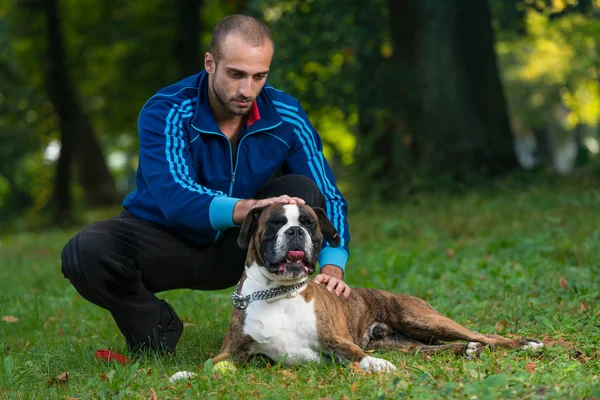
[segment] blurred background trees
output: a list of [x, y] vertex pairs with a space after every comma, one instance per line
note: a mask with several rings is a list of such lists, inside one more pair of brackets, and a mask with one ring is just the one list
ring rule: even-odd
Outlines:
[[137, 146], [137, 116], [145, 101], [157, 90], [203, 68], [203, 54], [207, 50], [213, 25], [225, 15], [236, 12], [254, 15], [270, 25], [276, 41], [276, 54], [269, 83], [299, 98], [324, 139], [327, 155], [342, 180], [375, 198], [393, 200], [400, 194], [440, 185], [468, 184], [475, 179], [492, 179], [520, 168], [547, 169], [564, 174], [579, 166], [597, 162], [600, 95], [598, 43], [600, 36], [600, 0], [467, 0], [459, 2], [374, 0], [368, 3], [356, 0], [150, 0], [143, 2], [83, 0], [6, 0], [0, 7], [0, 231], [17, 221], [38, 224], [60, 224], [72, 221], [77, 210], [117, 204], [133, 188]]

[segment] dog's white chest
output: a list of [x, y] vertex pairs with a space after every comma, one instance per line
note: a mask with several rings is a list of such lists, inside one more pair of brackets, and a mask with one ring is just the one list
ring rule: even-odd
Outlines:
[[317, 323], [313, 300], [308, 303], [300, 296], [289, 299], [284, 299], [269, 303], [265, 301], [257, 301], [250, 304], [246, 310], [246, 316], [244, 326], [244, 333], [252, 337], [255, 342], [252, 349], [254, 354], [264, 354], [278, 363], [285, 356], [285, 363], [289, 365], [311, 361], [319, 360], [320, 356], [319, 345], [317, 333]]

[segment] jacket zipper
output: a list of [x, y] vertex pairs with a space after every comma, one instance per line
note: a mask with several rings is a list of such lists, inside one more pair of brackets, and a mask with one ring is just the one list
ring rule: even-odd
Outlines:
[[[223, 137], [227, 142], [229, 146], [230, 152], [231, 179], [230, 187], [228, 196], [231, 197], [232, 196], [236, 175], [237, 167], [239, 160], [239, 154], [236, 158], [235, 167], [233, 161], [233, 149], [230, 141], [224, 133], [218, 132], [203, 131], [197, 128], [192, 124], [190, 125], [199, 132], [204, 133], [211, 134]], [[263, 131], [272, 129], [280, 125], [281, 125], [282, 121], [272, 126], [254, 131], [242, 136], [242, 137], [237, 145], [238, 153], [242, 143], [245, 138], [256, 133]], [[221, 231], [217, 231], [217, 234], [213, 240], [213, 243], [217, 241], [221, 234]], [[248, 128], [243, 128], [246, 130]]]
[[[229, 146], [230, 152], [230, 166], [232, 181], [231, 185], [230, 183], [229, 197], [231, 197], [233, 187], [233, 183], [235, 179], [235, 175], [233, 163], [233, 150], [230, 142], [226, 135], [220, 132], [203, 131], [197, 128], [192, 124], [190, 125], [199, 132], [202, 133], [210, 134], [222, 137], [226, 140]], [[221, 231], [217, 231], [217, 233], [212, 242], [213, 243], [217, 241], [221, 234]]]

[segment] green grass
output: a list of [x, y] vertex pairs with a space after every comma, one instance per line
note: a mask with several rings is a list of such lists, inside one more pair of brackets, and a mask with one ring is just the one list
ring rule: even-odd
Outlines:
[[[159, 295], [169, 301], [187, 323], [175, 358], [146, 357], [126, 366], [94, 360], [94, 350], [110, 348], [124, 354], [126, 347], [109, 313], [84, 301], [60, 274], [59, 257], [62, 246], [74, 232], [53, 231], [12, 235], [0, 239], [0, 316], [16, 316], [19, 322], [0, 321], [0, 399], [104, 398], [149, 399], [153, 388], [159, 398], [349, 398], [583, 398], [600, 397], [599, 324], [600, 186], [597, 180], [588, 176], [533, 185], [513, 184], [509, 179], [494, 187], [454, 196], [438, 194], [413, 197], [392, 208], [356, 204], [351, 211], [353, 252], [346, 280], [353, 286], [373, 287], [422, 297], [443, 313], [476, 331], [538, 337], [550, 345], [538, 353], [485, 349], [479, 360], [471, 361], [446, 354], [426, 358], [420, 355], [385, 353], [380, 355], [400, 367], [391, 375], [366, 375], [345, 366], [315, 364], [296, 368], [286, 368], [255, 360], [228, 377], [204, 373], [204, 362], [218, 351], [231, 316], [230, 290], [214, 292], [175, 291]], [[167, 377], [182, 369], [199, 373], [195, 379], [169, 384]], [[67, 384], [47, 387], [46, 382], [68, 370], [71, 376]]]

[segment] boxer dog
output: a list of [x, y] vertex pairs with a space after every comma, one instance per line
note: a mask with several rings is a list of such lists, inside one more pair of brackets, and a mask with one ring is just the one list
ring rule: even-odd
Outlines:
[[[534, 338], [511, 339], [495, 335], [485, 335], [468, 329], [439, 313], [423, 300], [413, 296], [392, 294], [381, 290], [353, 288], [348, 300], [328, 291], [325, 285], [312, 283], [309, 277], [314, 273], [323, 237], [333, 246], [339, 246], [340, 240], [338, 233], [322, 209], [301, 205], [276, 205], [251, 210], [243, 224], [238, 239], [238, 246], [248, 250], [244, 273], [232, 297], [234, 306], [232, 320], [219, 355], [212, 359], [214, 365], [227, 359], [241, 364], [253, 355], [261, 354], [275, 361], [290, 365], [321, 360], [323, 356], [338, 362], [358, 362], [363, 370], [370, 372], [389, 372], [397, 369], [389, 361], [369, 355], [364, 350], [412, 350], [427, 354], [448, 350], [469, 357], [478, 356], [484, 345], [514, 349], [541, 348], [544, 344]], [[466, 341], [462, 343], [443, 343], [458, 340]]]

